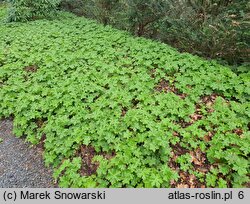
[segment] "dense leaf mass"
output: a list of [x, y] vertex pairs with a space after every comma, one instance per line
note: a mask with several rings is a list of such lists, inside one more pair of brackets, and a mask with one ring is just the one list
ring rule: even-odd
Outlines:
[[72, 17], [54, 21], [41, 20], [25, 23], [0, 24], [0, 117], [14, 117], [14, 133], [18, 136], [26, 136], [27, 140], [33, 143], [43, 143], [45, 162], [55, 167], [54, 176], [62, 187], [209, 187], [238, 187], [247, 185], [249, 181], [250, 99], [250, 71], [237, 75], [228, 68], [186, 53], [181, 54], [174, 49], [163, 44], [142, 38], [135, 38], [124, 32], [78, 17]]

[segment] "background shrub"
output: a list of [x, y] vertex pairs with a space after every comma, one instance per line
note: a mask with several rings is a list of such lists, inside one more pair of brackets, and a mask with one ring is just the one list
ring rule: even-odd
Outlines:
[[79, 16], [85, 15], [84, 10], [84, 2], [81, 0], [61, 0], [60, 4], [60, 8], [65, 10], [68, 11], [69, 11]]
[[60, 0], [49, 0], [51, 1], [45, 0], [9, 0], [10, 6], [8, 14], [8, 20], [9, 22], [14, 21], [21, 21], [36, 20], [34, 19], [45, 17], [50, 15], [57, 10]]
[[155, 38], [172, 45], [180, 50], [200, 55], [209, 58], [217, 58], [225, 61], [230, 64], [241, 64], [248, 61], [249, 57], [249, 32], [248, 25], [250, 4], [243, 0], [242, 1], [208, 0], [204, 1], [198, 0], [191, 0], [189, 1], [176, 1], [175, 4], [171, 4], [171, 8], [167, 16], [162, 20], [162, 24], [159, 27], [160, 29]]

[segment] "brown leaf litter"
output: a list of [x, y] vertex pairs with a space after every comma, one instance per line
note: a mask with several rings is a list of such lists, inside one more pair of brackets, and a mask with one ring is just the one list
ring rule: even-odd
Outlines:
[[101, 155], [105, 158], [109, 160], [113, 158], [115, 156], [115, 152], [109, 153], [105, 152], [101, 152], [99, 153], [95, 151], [94, 147], [85, 145], [82, 145], [79, 150], [77, 154], [82, 157], [82, 166], [80, 172], [81, 175], [84, 176], [89, 176], [96, 173], [97, 170], [99, 166], [98, 162], [94, 162], [92, 161], [95, 155]]
[[38, 66], [36, 65], [32, 65], [24, 67], [24, 70], [27, 72], [37, 72], [38, 68]]
[[[174, 188], [206, 188], [205, 183], [201, 182], [196, 176], [191, 174], [187, 172], [182, 171], [176, 161], [176, 159], [180, 156], [185, 154], [188, 153], [191, 155], [191, 161], [193, 168], [193, 170], [200, 172], [204, 174], [210, 171], [211, 166], [208, 161], [206, 157], [206, 154], [204, 153], [198, 148], [195, 150], [191, 151], [183, 147], [178, 143], [174, 145], [171, 145], [172, 149], [172, 153], [171, 151], [172, 156], [169, 161], [168, 166], [173, 170], [179, 173], [179, 177], [178, 181], [171, 181], [171, 187]], [[174, 132], [174, 133], [177, 137], [177, 133]]]
[[175, 84], [171, 84], [168, 80], [163, 79], [156, 85], [155, 90], [159, 92], [163, 91], [167, 93], [167, 92], [171, 92], [177, 95], [182, 99], [186, 99], [184, 98], [188, 95], [184, 93], [180, 93], [180, 91], [173, 85]]

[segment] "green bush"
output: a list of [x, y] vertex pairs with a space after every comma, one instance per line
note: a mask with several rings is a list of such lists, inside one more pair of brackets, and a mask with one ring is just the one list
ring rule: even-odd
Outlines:
[[84, 6], [84, 2], [81, 0], [61, 0], [60, 4], [60, 8], [64, 10], [69, 11], [79, 16], [85, 15], [84, 14], [84, 8], [83, 10]]
[[109, 24], [113, 24], [113, 26], [118, 19], [119, 23], [122, 19], [118, 12], [116, 12], [121, 10], [119, 9], [122, 9], [121, 5], [122, 5], [119, 0], [83, 0], [85, 6], [84, 10], [85, 16], [96, 19], [105, 25]]
[[133, 33], [139, 36], [148, 36], [148, 34], [151, 38], [155, 33], [157, 29], [157, 24], [166, 14], [167, 16], [167, 11], [169, 8], [169, 2], [164, 0], [154, 0], [150, 1], [144, 0], [127, 0], [126, 3], [123, 3], [124, 8], [127, 12], [127, 16], [128, 22]]
[[60, 8], [64, 10], [72, 12], [77, 15], [80, 16], [84, 16], [97, 20], [102, 23], [106, 25], [106, 24], [110, 24], [114, 25], [116, 20], [119, 20], [119, 23], [123, 17], [119, 15], [119, 12], [121, 12], [122, 6], [121, 1], [117, 0], [62, 0], [60, 4]]
[[168, 14], [162, 21], [158, 35], [154, 37], [175, 47], [182, 51], [193, 53], [208, 58], [216, 58], [225, 61], [230, 64], [241, 64], [248, 61], [249, 55], [248, 49], [250, 40], [249, 35], [247, 12], [250, 8], [246, 1], [226, 1], [220, 0], [214, 1], [210, 0], [206, 1], [190, 0], [192, 1], [185, 1], [181, 3], [177, 1], [172, 7]]
[[45, 17], [50, 15], [57, 10], [57, 8], [60, 2], [60, 0], [49, 0], [51, 1], [45, 0], [9, 0], [10, 6], [9, 10], [8, 19], [9, 22], [16, 21], [21, 21], [36, 20], [34, 19]]

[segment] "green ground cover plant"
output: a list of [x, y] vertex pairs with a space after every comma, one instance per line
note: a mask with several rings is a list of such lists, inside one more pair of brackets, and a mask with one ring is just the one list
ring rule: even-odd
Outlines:
[[28, 141], [43, 146], [45, 163], [54, 167], [54, 177], [61, 187], [245, 187], [249, 185], [250, 99], [250, 72], [246, 71], [236, 74], [229, 68], [212, 61], [207, 61], [187, 53], [180, 53], [167, 45], [142, 38], [134, 37], [127, 33], [80, 17], [64, 17], [61, 13], [61, 19], [51, 21], [41, 20], [24, 23], [0, 23], [0, 117], [14, 117], [14, 134], [19, 137], [25, 136]]

